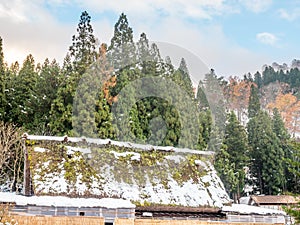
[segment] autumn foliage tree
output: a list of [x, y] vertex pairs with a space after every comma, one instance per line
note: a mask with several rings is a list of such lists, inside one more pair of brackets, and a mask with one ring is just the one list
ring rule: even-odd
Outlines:
[[280, 93], [276, 98], [275, 101], [268, 104], [267, 108], [271, 110], [277, 108], [281, 115], [284, 121], [285, 125], [289, 131], [294, 137], [297, 132], [300, 132], [300, 101], [291, 93], [284, 94]]
[[230, 77], [228, 86], [227, 87], [227, 96], [231, 110], [234, 110], [237, 114], [238, 120], [242, 122], [242, 117], [246, 115], [247, 113], [247, 107], [249, 103], [249, 99], [251, 90], [251, 85], [255, 84], [254, 83], [250, 81], [246, 80], [240, 80], [239, 78], [235, 77]]

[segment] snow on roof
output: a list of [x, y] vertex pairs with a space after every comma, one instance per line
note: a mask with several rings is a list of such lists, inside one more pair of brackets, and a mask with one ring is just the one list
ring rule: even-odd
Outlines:
[[141, 149], [147, 151], [153, 150], [168, 151], [179, 153], [188, 153], [193, 154], [208, 155], [212, 155], [215, 153], [212, 151], [203, 151], [184, 148], [178, 148], [170, 146], [156, 146], [145, 144], [139, 144], [127, 142], [114, 141], [109, 139], [105, 139], [78, 137], [69, 137], [65, 136], [61, 137], [53, 136], [43, 136], [29, 135], [25, 133], [23, 137], [29, 140], [53, 141], [67, 141], [76, 143], [77, 142], [86, 142], [91, 144], [104, 145], [110, 144], [111, 145], [136, 149]]
[[223, 212], [228, 212], [244, 214], [257, 214], [264, 215], [271, 214], [282, 215], [286, 215], [286, 213], [284, 211], [272, 209], [265, 208], [261, 207], [253, 206], [242, 204], [233, 204], [230, 206], [223, 206], [222, 209]]
[[115, 151], [112, 151], [110, 152], [115, 155], [113, 156], [117, 159], [119, 159], [119, 157], [122, 157], [131, 156], [131, 160], [135, 160], [139, 161], [140, 159], [140, 154], [135, 152], [124, 152], [120, 153]]
[[15, 193], [0, 192], [0, 202], [12, 202], [17, 204], [15, 205], [33, 205], [44, 206], [67, 207], [99, 207], [115, 209], [118, 208], [135, 208], [134, 204], [127, 200], [110, 198], [103, 198], [99, 199], [95, 198], [72, 198], [60, 196], [34, 196], [28, 197], [20, 195], [16, 195]]

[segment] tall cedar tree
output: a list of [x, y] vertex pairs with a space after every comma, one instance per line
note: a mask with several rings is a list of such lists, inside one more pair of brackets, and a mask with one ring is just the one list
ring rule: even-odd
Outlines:
[[257, 71], [254, 75], [254, 81], [256, 84], [258, 88], [258, 89], [262, 87], [263, 83], [262, 76], [260, 73], [260, 72]]
[[251, 118], [255, 117], [258, 113], [260, 110], [260, 104], [259, 100], [258, 91], [257, 87], [253, 84], [251, 86], [249, 101], [248, 112], [248, 117]]
[[200, 109], [206, 109], [208, 105], [212, 117], [213, 119], [213, 126], [211, 126], [211, 130], [210, 137], [208, 144], [208, 150], [216, 151], [220, 149], [225, 129], [226, 116], [225, 107], [225, 99], [223, 94], [223, 90], [224, 86], [223, 78], [218, 78], [213, 69], [211, 69], [210, 73], [206, 74], [203, 82], [197, 87], [202, 87], [198, 91], [197, 95], [200, 107]]
[[37, 97], [35, 91], [36, 84], [37, 80], [37, 73], [35, 70], [35, 64], [33, 56], [31, 54], [26, 57], [15, 81], [15, 86], [13, 90], [14, 94], [13, 93], [14, 97], [11, 102], [12, 108], [13, 118], [14, 118], [13, 122], [17, 123], [19, 126], [23, 126], [27, 130], [31, 131], [35, 129], [34, 124], [32, 118], [34, 118], [35, 110], [34, 105], [34, 101], [35, 103]]
[[[118, 140], [139, 142], [144, 139], [142, 130], [138, 118], [138, 110], [136, 104], [130, 105], [130, 103], [135, 99], [136, 91], [129, 84], [134, 80], [141, 77], [141, 71], [137, 68], [135, 68], [136, 58], [136, 47], [133, 41], [133, 31], [128, 22], [126, 15], [122, 13], [119, 18], [114, 27], [114, 34], [111, 40], [111, 44], [108, 48], [107, 57], [110, 63], [113, 67], [116, 74], [116, 85], [111, 90], [112, 96], [118, 96], [118, 100], [115, 104], [113, 108], [116, 109], [114, 120], [116, 125], [115, 129], [116, 135]], [[120, 92], [124, 93], [124, 86], [129, 85], [125, 92], [126, 97], [123, 95], [120, 96]], [[127, 119], [123, 117], [126, 115]]]
[[192, 83], [188, 69], [187, 64], [184, 58], [182, 58], [180, 62], [179, 68], [178, 69], [175, 74], [175, 77], [177, 73], [179, 75], [177, 83], [179, 83], [179, 85], [183, 87], [183, 91], [184, 90], [192, 97], [190, 98], [194, 98], [193, 86]]
[[270, 117], [267, 113], [260, 110], [257, 115], [249, 120], [247, 127], [248, 131], [248, 135], [249, 145], [251, 148], [250, 152], [251, 162], [251, 174], [257, 179], [253, 179], [254, 183], [258, 189], [258, 191], [262, 194], [274, 195], [282, 192], [284, 187], [284, 172], [283, 161], [284, 153], [280, 145], [280, 141], [274, 132], [272, 128], [272, 122]]
[[91, 18], [88, 13], [85, 11], [81, 14], [77, 30], [77, 35], [73, 35], [72, 40], [72, 44], [69, 48], [70, 55], [73, 62], [74, 70], [79, 74], [80, 78], [82, 75], [90, 65], [96, 61], [97, 55], [96, 50], [97, 46], [97, 42], [95, 37], [93, 33], [93, 29], [91, 23]]
[[[54, 101], [51, 108], [51, 121], [50, 126], [54, 133], [58, 135], [62, 135], [67, 134], [72, 135], [73, 130], [72, 121], [72, 116], [73, 102], [77, 87], [80, 80], [82, 76], [92, 63], [96, 62], [97, 54], [95, 50], [97, 45], [95, 35], [94, 37], [92, 25], [90, 24], [91, 18], [85, 10], [81, 15], [77, 30], [78, 34], [72, 37], [72, 44], [69, 49], [70, 51], [65, 58], [63, 72], [62, 70], [63, 81], [59, 87], [57, 97]], [[80, 116], [81, 111], [79, 112], [75, 115]], [[83, 98], [86, 96], [82, 96]]]
[[135, 45], [133, 41], [133, 31], [131, 27], [129, 27], [129, 24], [126, 16], [123, 12], [119, 18], [114, 28], [114, 34], [112, 40], [111, 38], [111, 43], [108, 49], [110, 56], [111, 61], [113, 64], [113, 66], [116, 71], [128, 66], [133, 65], [136, 63], [136, 49]]
[[288, 170], [290, 172], [291, 178], [290, 176], [288, 181], [290, 186], [291, 187], [287, 186], [291, 189], [288, 190], [294, 193], [299, 193], [300, 189], [300, 143], [294, 140], [291, 140], [289, 143], [289, 148], [291, 152], [291, 157], [285, 159], [286, 163], [289, 165]]
[[50, 127], [49, 128], [50, 122], [50, 116], [51, 106], [53, 102], [56, 97], [57, 91], [60, 84], [61, 77], [60, 74], [61, 70], [59, 64], [54, 59], [51, 63], [48, 58], [47, 58], [41, 66], [38, 76], [37, 81], [35, 88], [36, 99], [32, 102], [35, 110], [34, 117], [32, 120], [34, 124], [34, 130], [31, 131], [35, 134], [44, 135], [51, 135], [52, 133]]
[[[277, 108], [276, 107], [273, 111], [272, 126], [273, 124], [273, 131], [276, 135], [280, 142], [280, 146], [284, 153], [284, 158], [286, 159], [290, 159], [293, 157], [292, 156], [289, 144], [290, 136], [287, 130], [284, 125], [284, 123], [279, 112]], [[293, 175], [289, 170], [290, 165], [288, 164], [286, 160], [283, 161], [284, 171], [284, 179], [285, 177], [284, 184], [284, 191], [292, 191], [294, 185], [292, 181], [293, 179]]]
[[66, 134], [70, 135], [72, 130], [72, 107], [73, 99], [75, 91], [74, 87], [75, 87], [74, 83], [75, 83], [76, 76], [73, 75], [73, 67], [71, 61], [70, 55], [68, 53], [64, 60], [60, 75], [61, 77], [61, 81], [57, 91], [56, 97], [53, 101], [51, 105], [50, 118], [50, 125], [51, 132], [55, 135], [66, 135]]
[[237, 202], [240, 196], [244, 186], [245, 182], [245, 167], [248, 166], [249, 158], [249, 150], [246, 131], [244, 127], [240, 124], [234, 112], [232, 112], [228, 115], [228, 119], [225, 130], [225, 137], [224, 137], [222, 150], [217, 153], [216, 158], [215, 166], [227, 190], [232, 198]]

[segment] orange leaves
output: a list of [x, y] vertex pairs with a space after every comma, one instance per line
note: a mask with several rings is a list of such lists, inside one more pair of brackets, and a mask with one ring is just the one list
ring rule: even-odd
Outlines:
[[300, 132], [300, 101], [297, 99], [298, 98], [290, 93], [286, 94], [279, 93], [281, 94], [278, 94], [274, 102], [269, 103], [267, 106], [268, 109], [272, 109], [277, 108], [281, 114], [281, 115], [286, 126], [290, 132], [294, 135], [298, 132]]
[[99, 55], [100, 71], [102, 78], [103, 85], [102, 86], [102, 90], [104, 94], [104, 97], [110, 105], [114, 102], [117, 101], [117, 97], [110, 94], [110, 88], [114, 87], [116, 84], [116, 77], [117, 76], [113, 75], [113, 68], [109, 63], [107, 60], [106, 55], [106, 46], [105, 44], [101, 44], [101, 46], [99, 50]]
[[230, 77], [228, 88], [225, 94], [227, 95], [229, 106], [232, 109], [237, 111], [238, 113], [238, 117], [240, 120], [240, 114], [245, 113], [246, 108], [248, 107], [250, 94], [251, 90], [251, 86], [252, 84], [256, 85], [255, 83], [248, 81], [238, 79], [240, 78], [234, 77]]

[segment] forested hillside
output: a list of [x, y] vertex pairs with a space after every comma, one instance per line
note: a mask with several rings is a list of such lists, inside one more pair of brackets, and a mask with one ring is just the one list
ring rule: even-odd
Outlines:
[[[191, 80], [186, 60], [182, 58], [178, 68], [173, 65], [170, 57], [162, 58], [158, 46], [151, 43], [143, 32], [136, 42], [127, 17], [122, 13], [115, 25], [113, 36], [110, 43], [99, 43], [93, 31], [92, 20], [87, 12], [83, 12], [62, 65], [55, 60], [46, 59], [43, 63], [36, 62], [30, 53], [20, 65], [17, 61], [11, 65], [5, 64], [5, 53], [2, 48], [6, 41], [0, 38], [0, 128], [1, 135], [0, 150], [0, 183], [10, 183], [10, 189], [14, 191], [22, 179], [22, 158], [18, 149], [20, 144], [16, 139], [23, 132], [37, 135], [76, 136], [84, 136], [148, 144], [215, 151], [215, 166], [229, 194], [235, 199], [245, 193], [278, 194], [285, 192], [299, 193], [300, 144], [297, 139], [300, 131], [300, 73], [297, 60], [293, 61], [291, 67], [278, 65], [264, 66], [262, 71], [240, 77], [225, 78], [216, 74], [213, 68], [195, 88]], [[132, 87], [132, 83], [142, 88], [137, 91]], [[156, 90], [152, 96], [145, 96], [150, 91]], [[163, 86], [164, 81], [169, 88]], [[100, 73], [101, 77], [93, 76]]]

